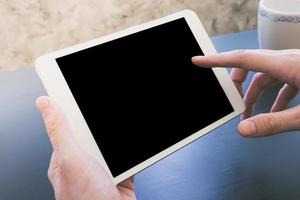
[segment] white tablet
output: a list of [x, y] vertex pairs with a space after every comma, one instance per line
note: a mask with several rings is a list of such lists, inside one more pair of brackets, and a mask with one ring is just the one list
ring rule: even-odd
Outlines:
[[192, 64], [191, 57], [197, 55], [206, 55], [215, 54], [216, 52], [207, 34], [195, 13], [187, 10], [106, 36], [43, 56], [36, 60], [36, 70], [49, 95], [58, 102], [65, 112], [76, 137], [81, 147], [101, 162], [116, 184], [139, 172], [238, 115], [245, 109], [241, 98], [226, 70], [221, 68], [207, 69], [201, 68]]

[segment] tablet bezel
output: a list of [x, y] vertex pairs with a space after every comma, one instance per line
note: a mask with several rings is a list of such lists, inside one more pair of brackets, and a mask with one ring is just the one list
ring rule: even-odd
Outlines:
[[41, 80], [49, 95], [61, 106], [65, 113], [72, 129], [74, 130], [75, 137], [82, 148], [98, 160], [103, 166], [113, 180], [114, 183], [117, 184], [146, 168], [158, 161], [202, 136], [243, 112], [245, 108], [243, 102], [226, 69], [220, 68], [212, 68], [215, 74], [222, 87], [234, 110], [233, 112], [188, 137], [130, 169], [115, 177], [112, 176], [108, 167], [94, 138], [76, 102], [68, 85], [64, 78], [56, 61], [57, 58], [113, 40], [144, 30], [184, 17], [196, 39], [204, 54], [205, 55], [210, 55], [217, 54], [210, 39], [196, 14], [193, 11], [185, 10], [141, 25], [136, 26], [80, 44], [61, 50], [42, 56], [37, 59], [35, 64], [36, 70]]

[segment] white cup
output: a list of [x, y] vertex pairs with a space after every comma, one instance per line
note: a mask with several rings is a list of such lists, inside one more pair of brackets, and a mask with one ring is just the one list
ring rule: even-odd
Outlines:
[[258, 36], [259, 44], [260, 48], [265, 49], [281, 50], [282, 49], [300, 49], [300, 0], [261, 0], [259, 4], [258, 19]]

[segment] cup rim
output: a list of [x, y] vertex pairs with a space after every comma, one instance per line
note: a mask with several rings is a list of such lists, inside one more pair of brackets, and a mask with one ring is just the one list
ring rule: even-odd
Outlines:
[[292, 12], [284, 11], [276, 9], [273, 9], [268, 7], [264, 5], [264, 1], [266, 0], [260, 0], [259, 5], [259, 7], [265, 10], [270, 13], [280, 15], [289, 16], [291, 15], [296, 16], [300, 16], [300, 11], [298, 12]]

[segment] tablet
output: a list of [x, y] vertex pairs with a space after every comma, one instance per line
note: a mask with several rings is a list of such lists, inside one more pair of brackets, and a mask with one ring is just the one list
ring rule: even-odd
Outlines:
[[197, 67], [191, 63], [192, 56], [216, 54], [216, 52], [207, 34], [198, 18], [194, 12], [187, 10], [87, 42], [48, 54], [37, 59], [36, 64], [36, 70], [48, 93], [62, 108], [66, 114], [77, 140], [83, 149], [96, 158], [102, 164], [116, 184], [128, 178], [195, 140], [241, 113], [244, 109], [243, 101], [225, 69], [217, 68], [210, 69]]

